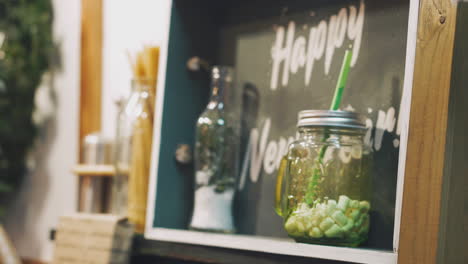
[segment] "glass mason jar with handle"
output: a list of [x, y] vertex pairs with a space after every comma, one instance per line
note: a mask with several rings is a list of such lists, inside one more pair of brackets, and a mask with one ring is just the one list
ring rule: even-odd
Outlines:
[[290, 237], [299, 242], [346, 246], [357, 246], [367, 240], [370, 223], [369, 215], [371, 194], [371, 173], [372, 154], [371, 149], [365, 145], [363, 140], [366, 130], [363, 116], [352, 112], [320, 110], [306, 110], [299, 113], [298, 129], [299, 138], [289, 146], [287, 155], [282, 159], [277, 180], [276, 193], [276, 211], [284, 220], [284, 227]]

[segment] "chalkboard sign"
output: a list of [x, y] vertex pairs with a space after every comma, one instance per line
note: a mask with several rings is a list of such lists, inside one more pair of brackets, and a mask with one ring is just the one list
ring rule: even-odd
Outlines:
[[151, 187], [155, 196], [154, 208], [148, 209], [155, 228], [186, 229], [191, 214], [193, 171], [175, 164], [173, 153], [178, 143], [193, 143], [195, 120], [204, 107], [207, 99], [208, 81], [206, 77], [185, 72], [185, 63], [190, 56], [198, 55], [216, 63], [232, 65], [236, 67], [238, 88], [236, 96], [242, 98], [239, 108], [242, 113], [242, 153], [235, 209], [237, 227], [240, 234], [273, 237], [287, 237], [282, 227], [282, 219], [275, 214], [273, 201], [277, 169], [288, 145], [296, 136], [297, 112], [307, 109], [327, 109], [331, 101], [345, 50], [353, 50], [352, 66], [342, 102], [342, 109], [366, 114], [368, 130], [365, 140], [375, 151], [373, 174], [372, 224], [368, 247], [392, 249], [400, 136], [401, 130], [400, 105], [402, 100], [408, 30], [409, 0], [381, 1], [370, 0], [296, 1], [272, 1], [258, 0], [219, 4], [215, 1], [174, 1], [172, 12], [164, 91], [159, 91], [157, 96], [163, 96], [157, 115], [162, 120], [156, 128], [154, 173]]

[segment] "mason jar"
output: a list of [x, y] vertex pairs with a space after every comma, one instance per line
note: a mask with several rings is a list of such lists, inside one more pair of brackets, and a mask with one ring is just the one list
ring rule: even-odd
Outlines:
[[365, 145], [363, 139], [366, 131], [365, 120], [363, 116], [356, 113], [344, 111], [309, 110], [299, 112], [298, 128], [299, 138], [289, 146], [287, 155], [282, 159], [277, 181], [276, 198], [276, 209], [278, 213], [284, 220], [284, 227], [289, 236], [299, 242], [321, 244], [345, 246], [357, 246], [367, 240], [370, 223], [369, 213], [371, 206], [371, 171], [372, 155], [371, 148]]

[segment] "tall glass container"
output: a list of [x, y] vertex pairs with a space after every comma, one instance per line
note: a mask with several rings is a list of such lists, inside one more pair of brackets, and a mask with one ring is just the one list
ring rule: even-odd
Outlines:
[[307, 110], [300, 112], [298, 126], [299, 138], [289, 146], [288, 154], [283, 158], [278, 177], [277, 190], [277, 212], [284, 218], [284, 227], [289, 236], [300, 242], [348, 246], [356, 246], [367, 240], [370, 222], [369, 216], [371, 192], [371, 179], [370, 175], [372, 155], [370, 148], [363, 143], [363, 139], [366, 129], [363, 117], [355, 113], [342, 111]]
[[116, 173], [113, 198], [113, 212], [117, 214], [127, 216], [130, 222], [134, 224], [136, 233], [143, 233], [145, 225], [148, 185], [150, 165], [150, 158], [152, 142], [153, 118], [153, 82], [142, 79], [132, 80], [132, 90], [130, 95], [119, 112], [117, 124], [117, 138], [115, 163]]
[[228, 99], [233, 85], [233, 69], [228, 67], [216, 66], [212, 68], [211, 95], [209, 102], [205, 110], [200, 116], [196, 124], [195, 161], [195, 189], [194, 206], [190, 228], [196, 230], [231, 233], [235, 231], [233, 220], [232, 208], [237, 172], [238, 150], [239, 138], [237, 129], [239, 121], [236, 114], [230, 111]]

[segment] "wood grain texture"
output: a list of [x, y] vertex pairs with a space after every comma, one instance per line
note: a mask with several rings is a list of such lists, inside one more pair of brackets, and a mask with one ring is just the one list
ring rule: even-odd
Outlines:
[[451, 71], [456, 15], [456, 7], [448, 0], [421, 0], [418, 28], [418, 39], [417, 43], [409, 131], [402, 212], [400, 232], [399, 253], [398, 264], [427, 264], [436, 263], [442, 184], [443, 177], [449, 96], [451, 75]]
[[48, 263], [44, 262], [36, 260], [24, 258], [22, 260], [22, 264], [46, 264]]
[[80, 144], [85, 135], [94, 132], [99, 131], [101, 127], [101, 95], [102, 73], [102, 0], [82, 0], [81, 41], [81, 82], [80, 105]]
[[[79, 144], [81, 145], [83, 139], [86, 135], [100, 130], [101, 126], [101, 95], [102, 73], [102, 0], [82, 0], [81, 35], [81, 74], [80, 97], [80, 119]], [[88, 177], [81, 177], [79, 181], [79, 189], [78, 208], [81, 209], [84, 203], [83, 190], [84, 186], [89, 186], [91, 179]]]
[[79, 176], [86, 176], [107, 177], [111, 177], [115, 175], [115, 167], [112, 165], [96, 165], [92, 164], [90, 165], [84, 164], [80, 164], [75, 166], [72, 170], [73, 173]]

